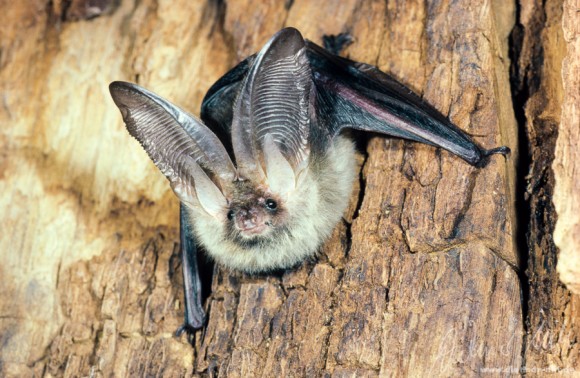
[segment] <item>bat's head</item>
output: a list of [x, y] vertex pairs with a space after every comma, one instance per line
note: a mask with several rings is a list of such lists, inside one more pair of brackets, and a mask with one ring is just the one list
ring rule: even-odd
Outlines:
[[128, 130], [142, 145], [153, 161], [169, 180], [175, 193], [190, 211], [189, 216], [197, 237], [215, 259], [229, 267], [251, 272], [288, 267], [315, 253], [320, 244], [330, 233], [341, 215], [350, 192], [352, 177], [352, 145], [348, 143], [334, 156], [332, 151], [311, 153], [312, 78], [303, 38], [296, 29], [285, 29], [272, 38], [257, 55], [242, 83], [232, 110], [231, 142], [235, 164], [217, 136], [198, 119], [160, 97], [134, 84], [115, 82], [110, 85], [111, 96], [121, 111]]
[[243, 243], [250, 243], [268, 236], [276, 229], [284, 225], [286, 210], [280, 197], [270, 191], [266, 188], [257, 187], [252, 183], [248, 181], [236, 181], [234, 188], [234, 193], [227, 207], [227, 227], [233, 238], [239, 239]]

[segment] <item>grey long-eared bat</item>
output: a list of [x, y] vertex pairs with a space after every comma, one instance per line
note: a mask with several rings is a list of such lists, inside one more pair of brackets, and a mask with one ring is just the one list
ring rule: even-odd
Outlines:
[[228, 72], [211, 87], [203, 100], [200, 120], [144, 88], [125, 82], [111, 82], [110, 93], [121, 112], [129, 133], [139, 141], [152, 160], [166, 177], [181, 202], [181, 239], [185, 289], [185, 323], [182, 329], [189, 330], [201, 327], [205, 321], [196, 256], [198, 242], [216, 262], [228, 268], [253, 273], [290, 268], [315, 255], [340, 219], [347, 205], [355, 175], [353, 141], [342, 130], [355, 129], [411, 140], [443, 148], [475, 166], [483, 166], [492, 153], [508, 154], [508, 147], [482, 149], [434, 108], [396, 80], [372, 66], [339, 57], [307, 40], [295, 28], [286, 28], [275, 34], [259, 52], [247, 58]]

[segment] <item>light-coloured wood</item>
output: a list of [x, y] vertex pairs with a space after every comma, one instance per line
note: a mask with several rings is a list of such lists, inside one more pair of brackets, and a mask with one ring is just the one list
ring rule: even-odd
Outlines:
[[[514, 22], [515, 6], [500, 1], [482, 2], [365, 1], [291, 2], [128, 1], [40, 1], [28, 2], [1, 2], [0, 109], [0, 257], [0, 376], [102, 376], [181, 375], [222, 373], [231, 376], [449, 376], [517, 373], [525, 362], [524, 323], [516, 244], [515, 167], [518, 158], [517, 137], [509, 79], [508, 39]], [[374, 136], [360, 158], [361, 175], [345, 218], [321, 252], [320, 260], [280, 275], [249, 277], [217, 269], [207, 304], [209, 319], [206, 329], [195, 334], [195, 348], [173, 334], [183, 315], [180, 263], [178, 252], [178, 204], [165, 180], [126, 131], [106, 88], [111, 80], [127, 80], [141, 84], [196, 114], [207, 88], [239, 60], [258, 49], [273, 33], [285, 26], [297, 26], [307, 38], [319, 43], [322, 35], [349, 31], [356, 39], [345, 52], [350, 58], [374, 64], [413, 88], [486, 147], [508, 144], [513, 152], [508, 159], [495, 155], [485, 169], [475, 169], [443, 150]], [[575, 309], [568, 308], [566, 329], [575, 327]], [[537, 358], [535, 368], [546, 368], [548, 362]]]
[[558, 215], [558, 219], [554, 233], [554, 239], [560, 251], [558, 269], [561, 279], [572, 292], [580, 294], [580, 220], [580, 152], [577, 147], [580, 143], [580, 6], [577, 1], [565, 1], [562, 21], [563, 29], [563, 38], [566, 44], [567, 54], [562, 65], [562, 72], [563, 88], [565, 99], [562, 104], [562, 114], [553, 166], [556, 182], [554, 194], [554, 202]]

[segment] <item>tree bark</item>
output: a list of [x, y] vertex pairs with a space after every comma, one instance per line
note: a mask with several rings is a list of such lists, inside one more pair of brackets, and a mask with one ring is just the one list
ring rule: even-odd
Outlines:
[[577, 128], [580, 123], [580, 29], [579, 25], [580, 17], [580, 5], [571, 1], [565, 1], [562, 20], [563, 30], [562, 40], [565, 41], [567, 54], [562, 65], [563, 88], [562, 115], [556, 147], [553, 169], [557, 185], [554, 191], [554, 201], [556, 210], [559, 215], [559, 220], [555, 229], [554, 238], [561, 252], [561, 258], [558, 264], [558, 271], [563, 282], [576, 294], [580, 294], [580, 253], [577, 248], [580, 243], [580, 158], [577, 146], [580, 142], [580, 135]]
[[[552, 238], [556, 214], [551, 201], [555, 176], [569, 172], [567, 157], [552, 170], [557, 132], [573, 134], [577, 119], [578, 80], [567, 81], [577, 70], [578, 13], [570, 2], [521, 1], [517, 4], [494, 1], [304, 1], [269, 2], [81, 0], [2, 2], [0, 74], [3, 95], [0, 110], [0, 223], [4, 232], [0, 242], [0, 375], [5, 376], [206, 376], [467, 376], [578, 371], [578, 299], [557, 280], [557, 250]], [[258, 49], [283, 26], [295, 26], [308, 38], [319, 44], [323, 35], [349, 32], [356, 40], [342, 53], [349, 58], [378, 66], [415, 90], [486, 148], [507, 144], [513, 151], [507, 159], [495, 155], [484, 169], [473, 168], [451, 154], [423, 145], [373, 135], [359, 153], [360, 174], [347, 212], [316, 260], [279, 275], [247, 276], [215, 268], [207, 301], [208, 325], [193, 335], [194, 345], [173, 335], [184, 317], [178, 239], [178, 203], [165, 180], [124, 127], [106, 88], [113, 79], [137, 82], [195, 114], [208, 87], [232, 66]], [[575, 186], [563, 185], [556, 206], [564, 206]], [[579, 153], [568, 137], [565, 152]], [[520, 162], [517, 145], [526, 140]]]
[[[526, 275], [523, 287], [525, 305], [526, 335], [524, 341], [526, 370], [530, 373], [560, 372], [571, 377], [578, 374], [579, 364], [577, 339], [580, 335], [578, 316], [580, 303], [578, 296], [573, 294], [559, 281], [556, 267], [573, 270], [575, 266], [566, 259], [565, 253], [576, 249], [572, 234], [568, 243], [561, 239], [558, 247], [563, 249], [559, 257], [554, 234], [556, 222], [561, 231], [574, 223], [575, 215], [561, 211], [577, 201], [578, 189], [564, 177], [572, 178], [576, 162], [570, 159], [570, 155], [562, 155], [563, 147], [568, 144], [568, 153], [577, 153], [578, 147], [566, 134], [577, 132], [578, 124], [571, 109], [578, 106], [578, 95], [580, 88], [576, 79], [578, 72], [568, 68], [579, 65], [579, 55], [573, 50], [574, 36], [572, 29], [577, 28], [580, 18], [575, 5], [568, 1], [543, 2], [539, 1], [521, 1], [519, 19], [514, 44], [518, 55], [514, 89], [516, 99], [515, 104], [526, 105], [518, 108], [521, 124], [526, 126], [522, 145], [527, 157], [521, 168], [526, 170], [521, 189], [521, 223], [528, 225], [522, 244], [528, 247], [521, 250], [526, 262]], [[564, 60], [570, 62], [567, 70], [563, 64]], [[559, 191], [559, 196], [555, 192], [555, 184]]]

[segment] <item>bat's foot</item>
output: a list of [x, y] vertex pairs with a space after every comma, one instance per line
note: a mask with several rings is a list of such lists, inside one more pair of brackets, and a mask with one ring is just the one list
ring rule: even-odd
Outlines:
[[199, 327], [195, 327], [189, 324], [185, 323], [177, 329], [174, 333], [175, 337], [179, 338], [185, 333], [186, 333], [186, 337], [188, 342], [193, 346], [195, 346], [195, 331], [200, 328]]
[[343, 49], [352, 43], [355, 39], [348, 33], [341, 33], [337, 35], [323, 35], [322, 39], [323, 41], [323, 46], [326, 50], [335, 55], [339, 55]]

